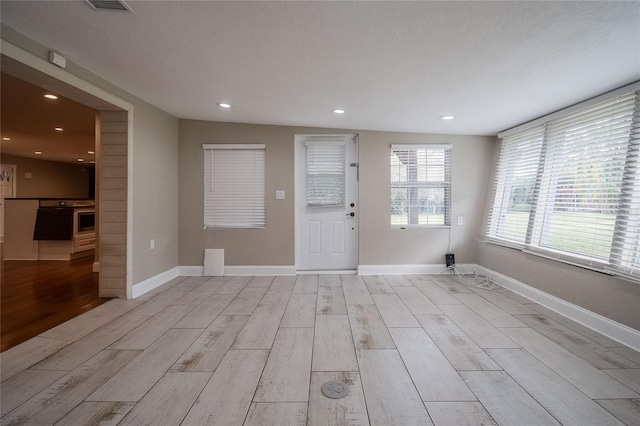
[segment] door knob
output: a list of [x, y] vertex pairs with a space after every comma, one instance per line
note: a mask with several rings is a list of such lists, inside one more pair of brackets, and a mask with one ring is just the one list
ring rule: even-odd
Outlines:
[[349, 213], [347, 213], [346, 216], [351, 217], [355, 217], [355, 213], [353, 212]]

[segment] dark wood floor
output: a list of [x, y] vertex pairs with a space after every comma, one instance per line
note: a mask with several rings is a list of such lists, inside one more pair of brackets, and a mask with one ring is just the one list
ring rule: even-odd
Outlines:
[[0, 297], [1, 337], [0, 350], [4, 351], [99, 305], [110, 299], [98, 299], [98, 274], [92, 272], [93, 255], [68, 262], [64, 261], [1, 261], [1, 290]]

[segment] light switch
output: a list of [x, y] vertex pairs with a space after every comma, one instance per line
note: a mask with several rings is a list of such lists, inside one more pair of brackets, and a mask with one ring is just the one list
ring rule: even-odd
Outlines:
[[279, 200], [284, 200], [285, 198], [285, 191], [283, 190], [276, 190], [276, 199]]
[[150, 241], [150, 249], [153, 250], [154, 250], [155, 246], [155, 241], [156, 240], [152, 239]]
[[458, 216], [457, 220], [458, 224], [459, 225], [463, 225], [463, 216]]

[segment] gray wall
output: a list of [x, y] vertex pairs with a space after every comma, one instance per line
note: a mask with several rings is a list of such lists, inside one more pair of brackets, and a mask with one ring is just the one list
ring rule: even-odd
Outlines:
[[[500, 273], [569, 302], [640, 331], [640, 285], [615, 277], [515, 250], [480, 241], [477, 246], [479, 264]], [[484, 207], [480, 239], [484, 239], [484, 230], [488, 220], [492, 199], [494, 173], [492, 172], [486, 186], [487, 200]], [[494, 139], [493, 148], [493, 156], [494, 172], [500, 145], [498, 141]]]
[[[133, 251], [132, 271], [134, 284], [178, 266], [178, 164], [176, 160], [178, 153], [178, 119], [101, 78], [68, 58], [66, 71], [84, 80], [133, 105], [133, 140], [132, 144], [133, 174], [129, 176], [133, 185], [132, 194], [134, 202], [132, 207]], [[58, 46], [45, 46], [27, 38], [3, 24], [2, 28], [2, 39], [47, 62], [49, 50], [65, 51]], [[150, 250], [149, 241], [152, 237], [156, 239], [155, 250]]]
[[[225, 264], [230, 265], [295, 265], [294, 217], [294, 138], [296, 134], [360, 133], [359, 155], [360, 167], [359, 200], [360, 204], [359, 265], [412, 264], [443, 264], [448, 242], [448, 229], [390, 229], [390, 179], [389, 154], [392, 143], [449, 143], [453, 145], [452, 160], [453, 175], [452, 200], [453, 217], [464, 216], [466, 223], [462, 226], [454, 225], [452, 229], [452, 250], [456, 251], [457, 262], [476, 263], [475, 240], [481, 218], [477, 213], [483, 207], [485, 185], [489, 172], [492, 138], [468, 136], [434, 135], [275, 126], [184, 120], [180, 120], [180, 169], [179, 186], [180, 221], [179, 232], [180, 236], [179, 265], [202, 265], [204, 248], [225, 248]], [[206, 143], [264, 143], [266, 147], [267, 198], [266, 211], [267, 226], [265, 230], [203, 229], [203, 151], [201, 145]], [[274, 200], [275, 189], [286, 190], [286, 200]]]
[[[0, 158], [0, 163], [17, 165], [16, 192], [16, 198], [89, 198], [89, 166], [82, 166], [73, 164], [19, 157], [2, 154]], [[32, 174], [30, 179], [25, 178], [26, 171]]]

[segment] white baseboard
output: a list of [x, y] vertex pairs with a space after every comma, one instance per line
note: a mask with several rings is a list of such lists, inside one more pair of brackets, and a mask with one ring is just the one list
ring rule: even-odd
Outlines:
[[156, 275], [138, 283], [133, 285], [132, 290], [132, 299], [138, 297], [154, 289], [179, 276], [179, 267], [174, 267], [174, 268]]
[[478, 272], [486, 275], [499, 284], [513, 291], [518, 294], [542, 305], [558, 313], [627, 346], [640, 351], [640, 331], [634, 329], [576, 305], [542, 291], [509, 277], [479, 265], [465, 265], [465, 271], [475, 268]]
[[[289, 265], [224, 265], [224, 276], [257, 276], [296, 275], [295, 266]], [[204, 266], [178, 266], [179, 276], [203, 276], [204, 272]]]
[[394, 265], [358, 265], [358, 275], [401, 275], [424, 274], [437, 274], [444, 271], [447, 267], [443, 264], [398, 264]]

